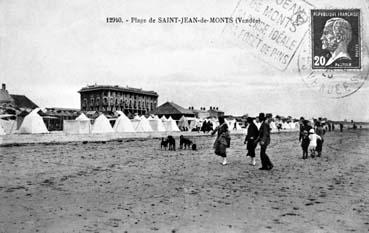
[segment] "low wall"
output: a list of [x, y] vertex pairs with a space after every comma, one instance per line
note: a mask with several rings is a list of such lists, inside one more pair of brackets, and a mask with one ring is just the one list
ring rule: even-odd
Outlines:
[[[12, 134], [4, 135], [0, 136], [0, 147], [16, 145], [33, 144], [41, 143], [46, 144], [59, 144], [71, 142], [99, 142], [117, 140], [124, 139], [147, 138], [157, 138], [166, 137], [171, 134], [174, 137], [178, 137], [181, 135], [193, 137], [210, 135], [210, 133], [196, 132], [180, 131], [182, 132], [145, 132], [123, 133], [115, 133], [93, 134], [67, 134], [62, 131], [51, 131], [50, 133], [44, 134]], [[245, 130], [244, 129], [240, 130], [232, 130], [230, 131], [232, 135], [245, 135]], [[272, 131], [272, 133], [284, 133], [297, 132], [296, 130], [290, 131], [283, 130], [279, 132], [277, 131]]]
[[[0, 136], [0, 146], [8, 146], [15, 145], [32, 144], [41, 143], [48, 144], [52, 144], [72, 142], [97, 142], [117, 140], [123, 139], [138, 138], [157, 138], [166, 137], [171, 134], [174, 137], [179, 137], [180, 135], [189, 136], [200, 136], [209, 135], [209, 133], [195, 132], [145, 132], [123, 133], [115, 133], [93, 134], [66, 134], [60, 131], [56, 132], [55, 131], [50, 133], [44, 134], [12, 134]], [[232, 134], [243, 134], [244, 131], [233, 131]]]

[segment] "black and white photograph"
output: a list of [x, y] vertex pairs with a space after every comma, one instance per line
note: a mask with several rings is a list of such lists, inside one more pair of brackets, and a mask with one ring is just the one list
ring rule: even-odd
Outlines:
[[0, 0], [0, 233], [227, 233], [369, 233], [369, 2], [365, 0], [146, 0], [137, 1], [116, 0]]

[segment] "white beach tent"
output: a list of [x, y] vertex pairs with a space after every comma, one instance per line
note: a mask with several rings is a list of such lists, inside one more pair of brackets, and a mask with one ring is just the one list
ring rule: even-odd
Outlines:
[[74, 120], [83, 121], [90, 121], [90, 119], [83, 113], [82, 113]]
[[176, 132], [180, 131], [177, 125], [175, 120], [173, 120], [170, 116], [168, 120], [164, 122], [164, 125], [166, 129], [166, 131], [172, 131], [170, 132], [178, 131]]
[[285, 122], [283, 123], [282, 124], [282, 129], [286, 130], [290, 129], [290, 125], [286, 122]]
[[115, 132], [135, 132], [135, 130], [133, 127], [132, 123], [126, 115], [121, 111], [117, 111], [117, 112], [119, 116], [116, 120], [113, 128]]
[[79, 115], [75, 120], [64, 120], [63, 123], [63, 132], [67, 134], [89, 134], [91, 131], [91, 124], [90, 120], [85, 114], [81, 113], [80, 117]]
[[36, 108], [30, 113], [26, 116], [25, 117], [20, 127], [18, 132], [20, 133], [31, 134], [44, 133], [48, 133], [48, 131], [44, 122], [42, 118], [38, 113], [38, 112], [40, 109], [41, 108]]
[[134, 131], [136, 129], [138, 125], [141, 120], [141, 119], [137, 114], [134, 118], [134, 119], [131, 120], [131, 124], [132, 124]]
[[296, 124], [294, 122], [290, 122], [289, 124], [289, 128], [292, 130], [295, 130], [296, 128]]
[[187, 128], [188, 131], [189, 127], [188, 120], [185, 116], [183, 116], [179, 119], [178, 123], [178, 127], [181, 128]]
[[165, 132], [166, 130], [166, 129], [162, 121], [162, 120], [159, 119], [158, 116], [156, 116], [151, 119], [149, 119], [149, 122], [151, 127], [153, 131], [158, 132]]
[[145, 116], [141, 116], [141, 118], [139, 122], [138, 123], [137, 127], [135, 129], [136, 132], [152, 132], [153, 130], [150, 125], [149, 121]]
[[113, 133], [114, 131], [111, 126], [109, 121], [106, 117], [106, 116], [102, 114], [97, 118], [96, 118], [94, 123], [92, 127], [92, 133]]
[[160, 119], [164, 122], [169, 120], [163, 115]]
[[189, 123], [189, 129], [190, 131], [195, 128], [197, 127], [201, 127], [201, 124], [199, 119], [191, 117], [186, 118], [188, 119]]

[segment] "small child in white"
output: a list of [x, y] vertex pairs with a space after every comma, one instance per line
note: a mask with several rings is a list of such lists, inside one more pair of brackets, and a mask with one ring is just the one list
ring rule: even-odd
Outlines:
[[322, 139], [321, 138], [319, 135], [315, 134], [315, 133], [314, 129], [310, 129], [309, 134], [309, 138], [310, 142], [309, 144], [309, 148], [311, 155], [312, 159], [313, 158], [315, 157], [315, 153], [317, 145], [317, 141]]

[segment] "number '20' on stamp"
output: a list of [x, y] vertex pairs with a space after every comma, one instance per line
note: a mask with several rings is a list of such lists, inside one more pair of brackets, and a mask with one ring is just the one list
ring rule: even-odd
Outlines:
[[360, 26], [360, 9], [313, 9], [311, 12], [312, 57], [312, 69], [361, 69], [361, 49]]

